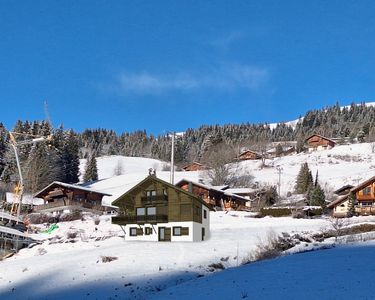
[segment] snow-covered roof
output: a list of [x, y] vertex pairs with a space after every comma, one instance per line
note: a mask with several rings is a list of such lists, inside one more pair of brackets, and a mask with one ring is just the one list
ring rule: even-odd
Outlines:
[[256, 191], [256, 189], [250, 188], [229, 188], [224, 191], [234, 194], [238, 194], [236, 193], [240, 194], [251, 193]]
[[47, 190], [54, 185], [56, 185], [68, 188], [81, 190], [89, 192], [101, 194], [105, 196], [110, 196], [110, 194], [94, 190], [95, 189], [85, 187], [80, 185], [74, 184], [68, 184], [63, 182], [55, 181], [54, 181], [43, 189], [35, 194], [35, 198], [36, 197]]
[[[33, 205], [40, 205], [44, 204], [44, 200], [42, 198], [38, 198], [34, 197], [30, 194], [24, 194], [22, 197], [22, 204]], [[16, 195], [13, 193], [7, 192], [6, 195], [6, 202], [9, 203], [18, 203], [18, 199]]]
[[232, 193], [227, 190], [224, 190], [218, 189], [213, 186], [212, 186], [197, 182], [194, 182], [190, 180], [185, 179], [181, 179], [180, 181], [175, 184], [175, 185], [179, 185], [184, 182], [191, 182], [192, 184], [208, 190], [212, 190], [216, 192], [221, 193], [230, 197], [236, 198], [237, 200], [241, 200], [246, 202], [250, 200], [246, 198]]
[[4, 226], [0, 226], [0, 232], [1, 232], [14, 235], [20, 236], [25, 238], [29, 238], [29, 235], [22, 232], [18, 230]]
[[325, 137], [321, 135], [317, 134], [313, 134], [311, 135], [307, 138], [306, 139], [305, 141], [308, 141], [311, 137], [316, 136], [317, 136], [325, 140], [332, 142], [332, 143], [336, 144], [336, 143], [333, 139]]
[[227, 185], [220, 185], [218, 186], [211, 186], [214, 188], [220, 190], [228, 190], [229, 186]]
[[[116, 176], [95, 182], [83, 185], [87, 188], [91, 188], [101, 192], [108, 193], [111, 195], [109, 196], [104, 196], [102, 200], [102, 206], [111, 205], [113, 201], [128, 191], [145, 178], [148, 174], [147, 170], [144, 172], [132, 173]], [[198, 181], [199, 179], [199, 172], [195, 171], [190, 172], [175, 172], [175, 182], [183, 178], [189, 178]], [[160, 171], [156, 174], [158, 178], [169, 182], [170, 176], [170, 171]]]
[[5, 219], [18, 222], [22, 222], [22, 220], [21, 220], [16, 217], [4, 212], [0, 212], [0, 219]]

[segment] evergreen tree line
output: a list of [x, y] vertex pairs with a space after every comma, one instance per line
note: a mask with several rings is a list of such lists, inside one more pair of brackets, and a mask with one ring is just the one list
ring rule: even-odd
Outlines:
[[[260, 144], [273, 142], [296, 141], [298, 150], [302, 152], [305, 139], [312, 134], [316, 133], [327, 137], [354, 140], [358, 138], [358, 142], [375, 141], [375, 108], [364, 104], [357, 105], [353, 104], [342, 109], [337, 102], [336, 105], [319, 110], [309, 110], [297, 125], [293, 128], [282, 123], [273, 128], [266, 124], [254, 124], [246, 123], [242, 124], [210, 125], [204, 125], [196, 129], [187, 129], [183, 136], [178, 137], [175, 144], [175, 162], [180, 163], [195, 161], [202, 161], [207, 154], [218, 145], [226, 144], [232, 147], [238, 152], [244, 147], [258, 149]], [[117, 135], [113, 130], [99, 129], [88, 129], [79, 135], [81, 153], [80, 157], [85, 157], [95, 149], [99, 155], [111, 155], [116, 154], [128, 156], [138, 156], [154, 158], [164, 160], [169, 160], [171, 139], [168, 135], [151, 136], [144, 131], [139, 131]]]
[[[375, 141], [375, 108], [364, 104], [357, 105], [353, 104], [342, 109], [337, 102], [336, 105], [319, 110], [309, 110], [295, 128], [282, 123], [272, 128], [267, 124], [248, 124], [204, 125], [196, 129], [187, 129], [184, 134], [177, 137], [175, 143], [175, 161], [180, 164], [195, 161], [203, 161], [215, 149], [224, 145], [231, 147], [238, 155], [243, 147], [256, 150], [269, 142], [297, 141], [297, 147], [299, 151], [303, 150], [304, 141], [310, 134], [317, 133], [329, 137], [356, 139], [360, 142], [369, 141]], [[46, 167], [46, 171], [40, 171], [45, 177], [68, 182], [78, 182], [78, 158], [88, 158], [92, 156], [113, 155], [119, 155], [154, 158], [168, 161], [170, 157], [171, 145], [171, 135], [150, 135], [144, 130], [127, 133], [118, 134], [112, 130], [102, 129], [87, 129], [81, 133], [77, 133], [71, 130], [65, 130], [61, 127], [53, 132], [53, 136], [50, 143], [41, 143], [34, 146], [30, 145], [21, 146], [20, 156], [24, 166], [28, 166], [32, 169], [41, 164]], [[0, 170], [3, 180], [11, 181], [17, 174], [15, 167], [14, 155], [9, 147], [7, 131], [0, 122]], [[53, 131], [48, 122], [17, 122], [11, 131], [46, 136]], [[29, 189], [34, 190], [41, 186], [41, 183], [33, 183]], [[26, 136], [17, 136], [20, 140], [31, 138]], [[33, 173], [26, 168], [25, 173]]]
[[[39, 143], [20, 145], [17, 147], [23, 175], [25, 191], [31, 193], [35, 193], [50, 183], [55, 180], [70, 183], [75, 183], [79, 181], [79, 136], [71, 130], [65, 130], [61, 127], [53, 132], [49, 123], [42, 121], [40, 122], [18, 121], [13, 129], [16, 140], [20, 142], [42, 136], [46, 137], [50, 135], [50, 139]], [[0, 124], [0, 156], [1, 160], [0, 167], [1, 180], [2, 184], [9, 184], [10, 186], [19, 180], [19, 176], [17, 168], [14, 150], [10, 146], [8, 133], [2, 124]]]

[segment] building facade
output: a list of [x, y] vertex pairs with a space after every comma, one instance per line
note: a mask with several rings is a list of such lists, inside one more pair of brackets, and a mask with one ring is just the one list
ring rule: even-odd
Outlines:
[[112, 223], [119, 225], [123, 230], [125, 234], [125, 239], [131, 241], [165, 241], [196, 242], [207, 240], [210, 235], [210, 207], [197, 196], [160, 179], [155, 176], [149, 176], [113, 202], [112, 204], [119, 207], [119, 215], [112, 218]]

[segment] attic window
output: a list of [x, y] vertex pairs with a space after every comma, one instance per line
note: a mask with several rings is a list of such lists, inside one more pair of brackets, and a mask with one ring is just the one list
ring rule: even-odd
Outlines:
[[151, 191], [146, 191], [146, 193], [147, 197], [151, 197], [156, 196], [156, 191], [154, 190], [149, 190]]
[[365, 187], [362, 191], [364, 196], [365, 195], [370, 195], [371, 193], [371, 188], [372, 187], [369, 186]]

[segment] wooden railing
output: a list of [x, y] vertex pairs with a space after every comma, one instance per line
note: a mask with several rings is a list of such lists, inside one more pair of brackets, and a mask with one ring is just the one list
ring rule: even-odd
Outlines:
[[142, 205], [148, 205], [163, 204], [167, 204], [168, 202], [168, 196], [164, 195], [156, 195], [154, 196], [146, 196], [141, 198], [141, 201]]
[[65, 201], [65, 203], [62, 201], [58, 201], [54, 202], [49, 202], [51, 203], [35, 206], [33, 208], [34, 211], [39, 211], [53, 208], [71, 206], [75, 206], [84, 208], [88, 209], [101, 210], [99, 211], [104, 210], [104, 209], [105, 208], [100, 205], [89, 203], [74, 201]]
[[166, 215], [153, 215], [135, 216], [131, 216], [119, 215], [121, 216], [116, 216], [112, 217], [112, 223], [122, 225], [130, 224], [134, 224], [141, 223], [139, 224], [148, 223], [161, 223], [168, 222], [168, 216]]

